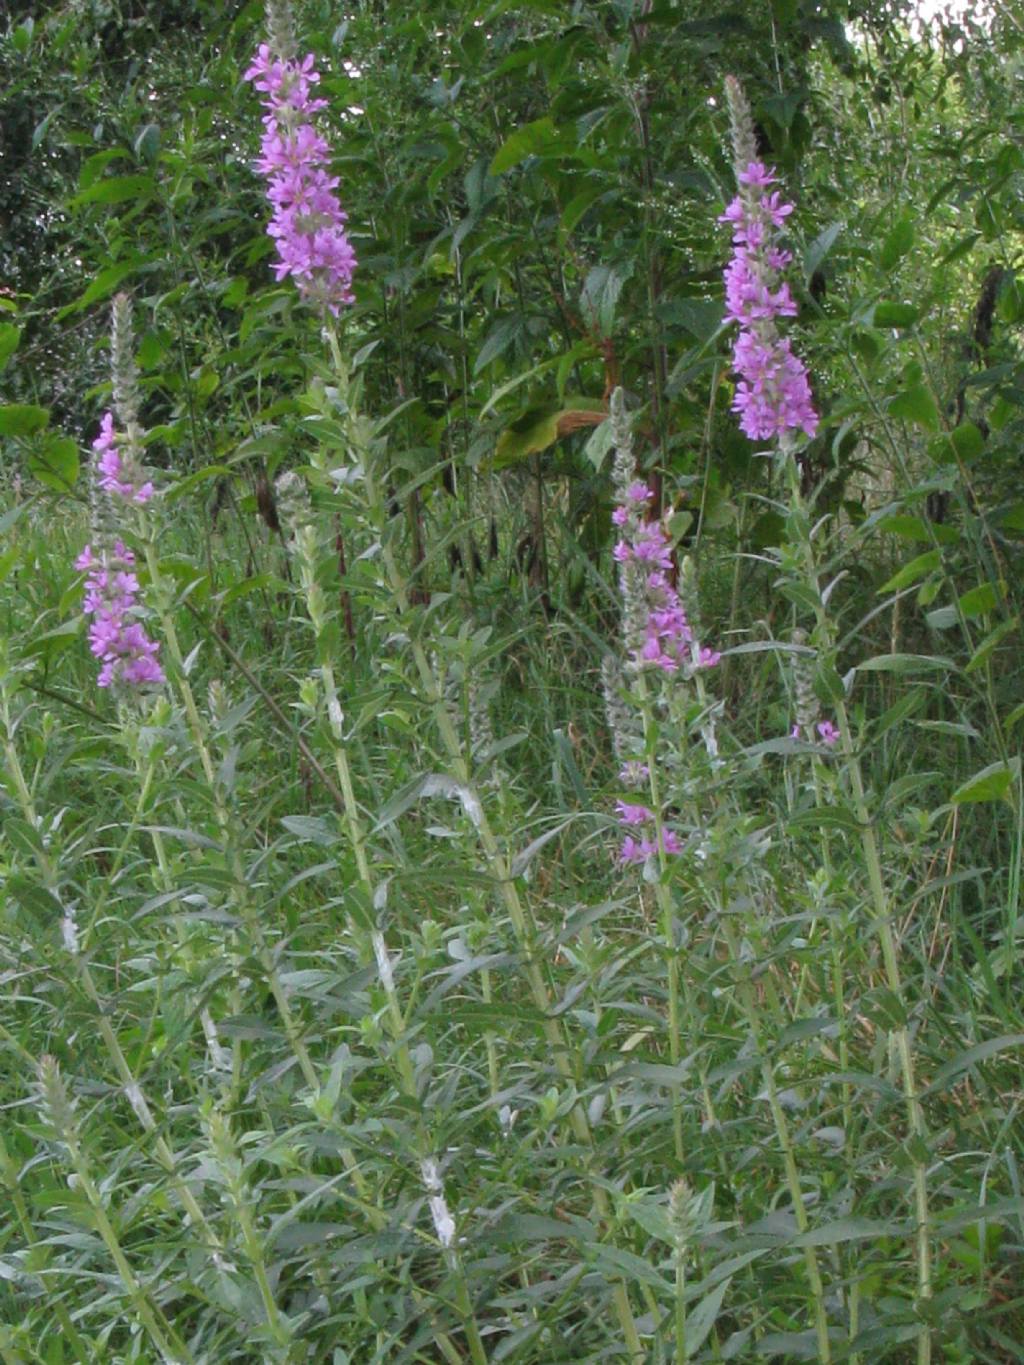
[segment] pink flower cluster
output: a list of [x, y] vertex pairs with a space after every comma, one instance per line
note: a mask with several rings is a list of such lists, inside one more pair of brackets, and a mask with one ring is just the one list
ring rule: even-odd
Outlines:
[[132, 686], [163, 683], [165, 675], [156, 657], [159, 646], [147, 636], [144, 626], [133, 618], [140, 590], [137, 575], [133, 572], [134, 554], [118, 539], [112, 549], [96, 555], [88, 545], [75, 562], [75, 568], [88, 574], [82, 611], [93, 618], [89, 629], [90, 651], [102, 664], [97, 685], [106, 689], [119, 682]]
[[153, 482], [143, 480], [143, 476], [133, 461], [125, 461], [117, 447], [117, 440], [113, 425], [113, 415], [109, 411], [102, 417], [100, 434], [91, 446], [98, 456], [97, 484], [100, 489], [111, 494], [115, 494], [136, 505], [143, 505], [152, 498], [154, 491]]
[[[825, 719], [815, 724], [815, 731], [823, 743], [829, 746], [835, 745], [840, 736], [840, 732], [831, 720]], [[803, 738], [801, 726], [798, 722], [793, 725], [790, 734], [790, 739], [799, 740]]]
[[320, 82], [312, 53], [300, 62], [277, 59], [267, 44], [262, 45], [245, 75], [264, 96], [264, 132], [261, 157], [254, 168], [268, 179], [267, 198], [274, 212], [267, 233], [275, 240], [278, 259], [273, 268], [279, 281], [292, 275], [303, 297], [322, 303], [336, 316], [342, 304], [352, 303], [351, 281], [357, 262], [344, 226], [347, 218], [334, 191], [340, 182], [328, 172], [330, 150], [327, 142], [317, 131], [312, 118], [327, 106], [327, 101], [313, 97], [313, 87]]
[[798, 309], [787, 282], [778, 278], [792, 260], [791, 253], [777, 246], [776, 235], [794, 209], [775, 191], [765, 192], [777, 178], [773, 169], [752, 160], [737, 174], [741, 191], [718, 220], [732, 225], [733, 256], [725, 271], [726, 319], [737, 322], [741, 329], [733, 350], [733, 364], [739, 376], [732, 409], [740, 415], [740, 427], [751, 440], [773, 440], [799, 428], [812, 437], [819, 425], [803, 361], [793, 354], [789, 340], [779, 336], [776, 318], [796, 315]]
[[662, 523], [643, 520], [643, 510], [653, 496], [652, 490], [642, 481], [634, 481], [626, 490], [625, 503], [614, 510], [611, 520], [623, 533], [612, 553], [621, 567], [623, 595], [628, 605], [639, 595], [642, 599], [644, 639], [631, 651], [635, 664], [655, 666], [667, 672], [713, 667], [721, 657], [715, 651], [697, 646], [682, 603], [669, 577], [672, 566], [671, 544]]
[[[642, 864], [659, 851], [658, 837], [635, 837], [629, 833], [624, 839], [619, 856], [620, 864]], [[643, 805], [627, 803], [620, 800], [616, 804], [620, 825], [629, 828], [640, 828], [653, 824], [655, 819], [653, 811]], [[666, 854], [675, 855], [682, 852], [682, 844], [677, 834], [672, 829], [662, 829], [660, 847]]]

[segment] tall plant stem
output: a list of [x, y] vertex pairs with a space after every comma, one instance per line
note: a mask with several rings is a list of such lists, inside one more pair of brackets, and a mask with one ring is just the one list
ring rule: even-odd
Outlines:
[[687, 1249], [683, 1246], [676, 1251], [674, 1321], [676, 1358], [675, 1365], [688, 1365], [690, 1354], [687, 1343], [687, 1311], [685, 1298], [686, 1288], [686, 1267]]
[[[861, 848], [867, 874], [874, 922], [880, 945], [886, 986], [898, 1002], [903, 996], [892, 910], [886, 889], [875, 828], [869, 811], [861, 765], [854, 743], [844, 697], [834, 702], [844, 760], [853, 796], [853, 805], [859, 828]], [[904, 1022], [891, 1030], [899, 1062], [907, 1123], [912, 1137], [913, 1204], [916, 1226], [914, 1239], [919, 1300], [925, 1305], [932, 1297], [932, 1279], [927, 1180], [928, 1130], [917, 1087], [909, 1030]], [[795, 459], [783, 451], [790, 482], [791, 524], [796, 528], [806, 576], [814, 590], [815, 612], [821, 640], [834, 647], [834, 632], [819, 585], [819, 572]], [[931, 1358], [931, 1332], [926, 1323], [922, 1323], [917, 1338], [917, 1365], [929, 1365]]]
[[[845, 989], [844, 934], [840, 934], [833, 924], [829, 922], [829, 940], [832, 996], [838, 1032], [838, 1050], [840, 1066], [845, 1076], [850, 1074], [849, 1035]], [[841, 1104], [843, 1117], [844, 1147], [848, 1160], [848, 1177], [851, 1189], [856, 1189], [859, 1179], [857, 1163], [853, 1150], [853, 1124], [852, 1085], [844, 1079], [841, 1091]], [[848, 1335], [851, 1342], [856, 1338], [859, 1328], [859, 1282], [853, 1274], [847, 1296]], [[826, 884], [831, 882], [833, 866], [828, 828], [822, 827], [820, 833], [820, 848], [821, 864], [826, 876]], [[813, 783], [816, 807], [820, 808], [825, 804], [819, 766], [815, 763], [813, 769]], [[860, 1365], [861, 1357], [859, 1351], [850, 1354], [850, 1365]]]
[[[658, 848], [659, 876], [654, 888], [665, 944], [667, 971], [669, 1051], [671, 1065], [678, 1068], [681, 1058], [680, 981], [679, 952], [675, 941], [674, 924], [674, 907], [671, 892], [664, 879], [666, 870], [662, 797], [654, 749], [655, 745], [654, 722], [646, 681], [642, 671], [637, 671], [635, 687], [643, 719], [645, 748], [647, 755], [648, 781], [655, 822], [655, 836]], [[677, 1160], [682, 1162], [685, 1156], [682, 1127], [683, 1113], [681, 1084], [672, 1086], [673, 1135]], [[705, 1068], [701, 1062], [699, 1071], [707, 1119], [712, 1125], [717, 1122], [714, 1104], [706, 1078]], [[682, 992], [691, 1024], [697, 1019], [695, 1005], [691, 997], [690, 974], [684, 969], [682, 976]]]
[[[347, 749], [344, 722], [334, 669], [328, 650], [326, 599], [316, 578], [317, 541], [309, 510], [297, 503], [294, 530], [302, 587], [316, 642], [320, 686], [327, 711], [335, 769], [342, 800], [342, 813], [355, 860], [366, 913], [371, 913], [377, 902], [377, 890]], [[406, 1023], [394, 982], [388, 950], [381, 930], [375, 927], [363, 935], [363, 956], [377, 963], [379, 982], [384, 990], [400, 1089], [417, 1112], [416, 1131], [420, 1158], [427, 1157], [432, 1147], [419, 1096], [414, 1065], [405, 1039]], [[455, 1305], [460, 1316], [474, 1365], [486, 1365], [486, 1357], [460, 1255], [455, 1247], [449, 1249], [449, 1259], [455, 1280]], [[442, 1353], [441, 1335], [435, 1332]]]
[[[555, 1067], [566, 1081], [575, 1081], [569, 1058], [569, 1046], [558, 1019], [552, 1016], [553, 1003], [541, 969], [535, 944], [532, 920], [522, 902], [509, 868], [478, 797], [473, 791], [476, 829], [486, 862], [497, 885], [524, 957], [528, 983], [538, 1012], [542, 1015], [544, 1032], [552, 1051]], [[460, 785], [472, 792], [472, 780], [464, 754], [427, 655], [419, 641], [412, 640], [414, 662], [431, 705], [441, 739]], [[624, 1283], [620, 1279], [613, 1286], [613, 1299], [630, 1358], [638, 1363], [645, 1356]], [[409, 609], [404, 582], [390, 547], [385, 543], [383, 554], [386, 571], [400, 611], [405, 615]], [[570, 1124], [578, 1141], [592, 1150], [595, 1144], [587, 1117], [577, 1102], [570, 1112]], [[606, 1192], [595, 1184], [592, 1193], [595, 1207], [602, 1218], [608, 1220], [611, 1211]], [[371, 473], [366, 470], [367, 488], [372, 506], [377, 504]]]
[[[810, 1225], [787, 1119], [779, 1099], [772, 1062], [765, 1052], [755, 994], [748, 979], [744, 976], [738, 983], [738, 994], [756, 1048], [761, 1060], [762, 1076], [783, 1158], [787, 1184], [798, 1229], [801, 1234], [806, 1233]], [[812, 1294], [819, 1361], [827, 1365], [832, 1359], [823, 1286], [816, 1248], [806, 1245], [803, 1250], [808, 1279]], [[733, 961], [742, 972], [740, 945], [727, 915], [723, 914], [720, 918], [724, 935]]]
[[[553, 1015], [553, 1002], [538, 958], [532, 921], [473, 784], [466, 757], [445, 704], [443, 692], [421, 642], [413, 636], [411, 643], [413, 662], [430, 705], [441, 741], [460, 787], [470, 796], [474, 823], [484, 859], [504, 905], [524, 959], [528, 984], [559, 1076], [575, 1085], [567, 1040], [558, 1018]], [[368, 506], [381, 534], [381, 553], [388, 584], [401, 615], [409, 615], [410, 605], [406, 582], [399, 569], [386, 533], [385, 514], [371, 465], [373, 453], [352, 422], [351, 441], [361, 461]], [[637, 1365], [646, 1358], [624, 1282], [617, 1279], [611, 1294], [629, 1358]], [[569, 1123], [578, 1142], [592, 1151], [595, 1141], [587, 1118], [578, 1102], [570, 1110]], [[326, 332], [342, 390], [347, 388], [348, 374], [334, 329], [328, 324]], [[591, 1190], [595, 1209], [603, 1220], [608, 1221], [612, 1211], [606, 1191], [596, 1183]]]
[[223, 798], [203, 724], [186, 672], [184, 659], [170, 607], [169, 590], [161, 574], [152, 539], [145, 539], [145, 555], [165, 641], [174, 664], [175, 680], [212, 800], [225, 856], [229, 860], [233, 887], [232, 896], [256, 952], [288, 1040], [307, 1084], [315, 1091], [319, 1085], [318, 1076], [291, 1009], [279, 974], [246, 890], [247, 881], [232, 831], [229, 811]]
[[[371, 905], [375, 889], [359, 807], [357, 802], [347, 750], [344, 741], [344, 731], [333, 666], [325, 658], [320, 665], [321, 682], [326, 701], [333, 742], [333, 754], [338, 781], [344, 800], [345, 819], [361, 883]], [[415, 1101], [417, 1097], [414, 1066], [404, 1038], [406, 1023], [389, 967], [380, 971], [381, 984], [385, 992], [388, 1015], [402, 1087], [407, 1095]], [[370, 936], [372, 950], [380, 966], [384, 961], [387, 950], [379, 930], [373, 930]]]

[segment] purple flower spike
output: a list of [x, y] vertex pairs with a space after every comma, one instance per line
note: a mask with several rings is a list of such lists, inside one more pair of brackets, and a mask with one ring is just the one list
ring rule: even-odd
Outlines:
[[[624, 840], [619, 856], [619, 862], [624, 865], [638, 864], [643, 863], [658, 853], [660, 847], [655, 839], [638, 840], [628, 835]], [[683, 845], [677, 834], [669, 829], [665, 829], [662, 834], [661, 849], [666, 855], [674, 856], [682, 853]]]
[[[737, 175], [740, 191], [718, 220], [732, 227], [733, 255], [725, 271], [726, 320], [739, 323], [740, 331], [733, 350], [733, 365], [738, 377], [733, 405], [744, 434], [754, 441], [784, 440], [791, 432], [802, 431], [809, 437], [817, 432], [818, 422], [805, 366], [778, 332], [777, 318], [797, 315], [797, 306], [788, 283], [778, 277], [791, 262], [791, 253], [778, 245], [776, 238], [794, 209], [777, 190], [767, 190], [778, 179], [774, 167], [738, 155]], [[754, 145], [752, 128], [737, 124], [749, 124], [749, 111], [734, 82], [726, 81], [737, 145]]]
[[619, 816], [619, 823], [624, 826], [637, 826], [654, 820], [654, 813], [648, 808], [640, 804], [632, 804], [621, 801], [616, 801], [616, 810]]
[[737, 180], [742, 185], [764, 187], [776, 182], [778, 178], [774, 171], [760, 162], [749, 162], [747, 168], [738, 173]]
[[118, 449], [113, 424], [113, 414], [108, 411], [101, 420], [101, 430], [92, 447], [97, 455], [97, 486], [106, 493], [115, 494], [126, 501], [141, 506], [148, 502], [154, 494], [154, 484], [150, 481], [143, 481], [143, 475], [133, 460], [124, 458]]
[[245, 76], [264, 97], [264, 136], [255, 169], [269, 181], [266, 196], [274, 212], [267, 231], [275, 243], [278, 258], [272, 267], [278, 282], [292, 276], [302, 297], [321, 303], [336, 316], [343, 304], [353, 303], [351, 284], [357, 261], [345, 228], [347, 217], [334, 193], [340, 181], [329, 173], [330, 147], [311, 119], [327, 107], [327, 101], [313, 97], [312, 90], [320, 81], [312, 53], [301, 60], [281, 60], [263, 43]]
[[83, 610], [92, 620], [89, 629], [90, 651], [102, 663], [97, 684], [103, 689], [121, 683], [132, 688], [164, 682], [164, 672], [157, 658], [159, 645], [150, 639], [136, 615], [140, 588], [137, 576], [131, 571], [135, 556], [118, 540], [112, 548], [98, 555], [88, 546], [75, 562], [75, 567], [88, 573]]

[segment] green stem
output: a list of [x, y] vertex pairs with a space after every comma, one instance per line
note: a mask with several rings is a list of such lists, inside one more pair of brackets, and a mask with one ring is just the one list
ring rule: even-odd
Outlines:
[[[558, 1018], [553, 1013], [553, 1004], [539, 961], [531, 921], [473, 784], [463, 749], [456, 734], [443, 695], [421, 642], [414, 637], [410, 643], [414, 664], [431, 707], [441, 740], [459, 785], [472, 802], [473, 820], [488, 869], [501, 897], [523, 955], [529, 988], [539, 1014], [556, 1070], [564, 1080], [575, 1083], [567, 1041]], [[613, 1284], [612, 1297], [630, 1359], [638, 1363], [646, 1359], [623, 1280]], [[381, 553], [389, 585], [401, 615], [409, 614], [409, 602], [406, 586], [385, 533]], [[368, 503], [383, 533], [384, 513], [370, 464], [373, 453], [354, 440], [363, 463], [363, 473]], [[576, 1102], [569, 1113], [569, 1123], [580, 1144], [594, 1150], [593, 1136], [584, 1109]], [[342, 388], [347, 384], [347, 373], [334, 329], [329, 324], [325, 328]], [[606, 1191], [595, 1183], [592, 1193], [595, 1208], [604, 1221], [610, 1218], [611, 1208]]]
[[[841, 698], [834, 705], [845, 764], [853, 794], [853, 805], [859, 827], [861, 847], [868, 877], [875, 928], [879, 938], [886, 985], [896, 1000], [903, 1001], [903, 991], [890, 903], [886, 892], [875, 828], [870, 815], [859, 757], [855, 749], [845, 700]], [[915, 1249], [919, 1301], [925, 1305], [932, 1296], [932, 1281], [927, 1180], [928, 1131], [917, 1087], [908, 1027], [904, 1022], [890, 1031], [898, 1056], [908, 1126], [913, 1139], [910, 1152], [913, 1175], [913, 1202], [916, 1222]], [[798, 529], [807, 577], [814, 590], [816, 617], [821, 638], [834, 648], [834, 631], [820, 592], [818, 567], [799, 484], [799, 476], [793, 456], [787, 456], [792, 511], [791, 521]], [[931, 1360], [931, 1332], [923, 1322], [917, 1338], [917, 1365], [928, 1365]]]
[[[810, 1225], [787, 1120], [778, 1097], [773, 1065], [764, 1048], [754, 991], [744, 974], [738, 982], [738, 993], [756, 1049], [761, 1058], [763, 1080], [783, 1157], [786, 1178], [798, 1230], [802, 1234], [809, 1230]], [[804, 1246], [804, 1259], [814, 1304], [815, 1329], [818, 1345], [819, 1361], [826, 1365], [832, 1360], [823, 1285], [815, 1246]], [[720, 919], [731, 956], [739, 972], [743, 972], [740, 947], [727, 915], [723, 914]]]
[[676, 1365], [686, 1365], [690, 1358], [687, 1343], [687, 1318], [685, 1297], [686, 1283], [686, 1274], [685, 1253], [677, 1253], [675, 1280], [675, 1327], [676, 1349]]
[[211, 796], [225, 856], [229, 860], [232, 877], [232, 898], [248, 933], [265, 976], [287, 1038], [307, 1085], [315, 1091], [319, 1084], [317, 1073], [295, 1020], [257, 915], [246, 892], [247, 880], [231, 827], [230, 814], [223, 799], [201, 717], [184, 668], [184, 660], [169, 604], [169, 592], [161, 574], [152, 540], [146, 537], [145, 555], [165, 641], [174, 664], [175, 679]]

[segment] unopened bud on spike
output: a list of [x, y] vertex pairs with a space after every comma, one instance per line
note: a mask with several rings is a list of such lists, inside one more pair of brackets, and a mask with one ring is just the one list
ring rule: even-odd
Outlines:
[[118, 293], [113, 301], [111, 340], [111, 368], [114, 402], [120, 426], [133, 444], [137, 441], [139, 430], [141, 402], [135, 358], [131, 298], [127, 293]]
[[740, 82], [731, 75], [725, 77], [724, 85], [730, 118], [730, 127], [736, 164], [744, 167], [757, 159], [757, 152], [753, 118], [750, 106]]
[[267, 0], [266, 9], [266, 26], [272, 52], [281, 60], [290, 62], [295, 61], [298, 55], [298, 46], [292, 9], [288, 0]]

